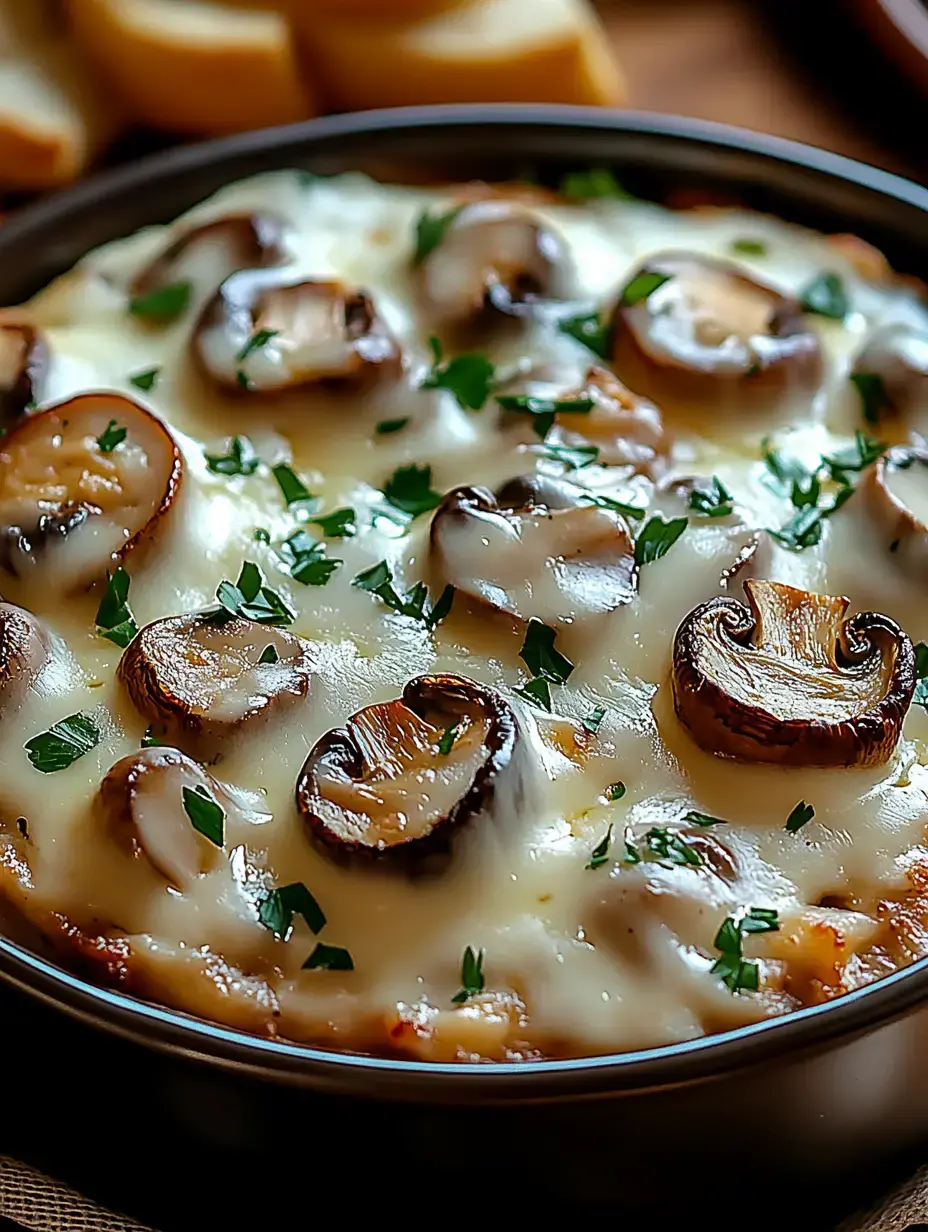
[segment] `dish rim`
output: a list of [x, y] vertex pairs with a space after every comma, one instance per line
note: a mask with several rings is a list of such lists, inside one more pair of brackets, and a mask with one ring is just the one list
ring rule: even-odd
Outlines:
[[[83, 1022], [141, 1044], [254, 1077], [325, 1091], [414, 1102], [493, 1103], [575, 1100], [706, 1081], [789, 1054], [804, 1053], [890, 1024], [928, 1000], [928, 957], [829, 1002], [696, 1039], [636, 1051], [559, 1059], [475, 1065], [370, 1056], [255, 1036], [84, 980], [0, 934], [0, 979]], [[897, 175], [815, 147], [714, 122], [648, 113], [555, 105], [480, 105], [396, 109], [332, 116], [168, 150], [103, 173], [18, 212], [1, 228], [0, 253], [29, 243], [34, 235], [63, 224], [90, 206], [193, 171], [257, 156], [291, 167], [319, 141], [418, 130], [458, 130], [470, 126], [582, 129], [679, 141], [746, 154], [850, 183], [928, 213], [928, 190]]]

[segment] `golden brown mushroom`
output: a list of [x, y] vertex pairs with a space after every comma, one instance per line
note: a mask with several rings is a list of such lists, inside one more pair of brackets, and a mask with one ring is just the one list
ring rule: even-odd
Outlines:
[[653, 399], [667, 412], [684, 413], [696, 406], [716, 411], [720, 403], [749, 410], [787, 392], [811, 393], [819, 381], [822, 363], [818, 336], [809, 328], [798, 302], [753, 279], [734, 264], [720, 259], [681, 251], [667, 251], [649, 258], [627, 281], [613, 316], [610, 349], [612, 367], [631, 388]]
[[399, 372], [400, 350], [367, 293], [332, 280], [294, 280], [279, 270], [263, 271], [245, 270], [227, 278], [205, 308], [195, 329], [193, 344], [195, 359], [206, 377], [227, 392], [279, 393], [320, 383], [357, 381]]
[[216, 867], [221, 857], [221, 846], [196, 829], [184, 805], [185, 789], [219, 806], [225, 814], [230, 802], [214, 780], [193, 760], [174, 748], [152, 747], [124, 757], [113, 766], [100, 784], [96, 802], [98, 813], [116, 841], [135, 857], [147, 860], [153, 869], [178, 890], [185, 890], [201, 875]]
[[141, 629], [120, 660], [118, 676], [140, 714], [153, 726], [154, 732], [199, 757], [212, 759], [231, 736], [269, 718], [271, 714], [307, 696], [313, 668], [312, 645], [289, 633], [240, 618], [218, 620], [198, 613], [163, 618]]
[[928, 333], [908, 324], [897, 322], [880, 327], [868, 340], [855, 359], [851, 377], [857, 382], [863, 404], [872, 419], [886, 413], [913, 419], [923, 432], [928, 420]]
[[49, 650], [47, 638], [40, 624], [31, 613], [12, 604], [0, 602], [0, 718], [14, 710], [20, 705], [37, 678], [48, 657]]
[[36, 402], [41, 399], [48, 366], [48, 349], [45, 340], [36, 328], [30, 324], [4, 323], [0, 326], [0, 429], [9, 430], [28, 409], [33, 409]]
[[42, 589], [61, 595], [91, 585], [154, 533], [155, 526], [168, 512], [179, 489], [182, 473], [181, 455], [171, 435], [161, 421], [130, 399], [114, 394], [92, 392], [26, 418], [0, 440], [0, 568], [27, 583], [40, 573]]
[[863, 505], [884, 549], [904, 575], [920, 582], [928, 581], [928, 450], [896, 447], [884, 454], [868, 471], [862, 485]]
[[508, 703], [494, 690], [461, 676], [420, 676], [407, 684], [400, 699], [368, 706], [351, 717], [344, 728], [330, 731], [315, 744], [301, 771], [296, 788], [296, 802], [315, 844], [341, 863], [385, 858], [404, 861], [447, 856], [457, 830], [481, 814], [491, 814], [503, 774], [507, 776], [506, 799], [516, 799], [523, 789], [516, 757], [518, 734], [516, 718]]
[[563, 298], [570, 292], [571, 272], [564, 241], [548, 226], [520, 205], [498, 199], [477, 201], [464, 205], [419, 267], [420, 284], [428, 315], [438, 325], [454, 326], [474, 322], [489, 311], [514, 316], [530, 313], [537, 301]]
[[848, 602], [845, 598], [819, 595], [770, 581], [748, 580], [745, 586], [749, 607], [729, 597], [716, 598], [692, 610], [677, 630], [673, 650], [672, 687], [676, 713], [700, 747], [713, 754], [749, 761], [796, 765], [872, 766], [887, 762], [895, 747], [915, 688], [915, 656], [909, 637], [887, 616], [867, 611], [843, 621]]
[[265, 213], [229, 215], [188, 229], [142, 269], [132, 283], [133, 297], [143, 297], [180, 282], [189, 283], [197, 297], [213, 292], [229, 275], [239, 270], [281, 265], [288, 257], [282, 241], [286, 224], [278, 217]]
[[589, 503], [589, 495], [575, 485], [535, 475], [510, 480], [494, 494], [483, 488], [457, 488], [446, 495], [433, 516], [430, 533], [431, 566], [436, 575], [462, 593], [525, 621], [532, 617], [552, 625], [574, 621], [631, 602], [637, 588], [637, 571], [632, 540], [621, 514]]

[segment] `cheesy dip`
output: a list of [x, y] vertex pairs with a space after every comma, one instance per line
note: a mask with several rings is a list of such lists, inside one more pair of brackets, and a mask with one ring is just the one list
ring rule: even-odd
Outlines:
[[0, 881], [9, 919], [89, 978], [244, 1031], [335, 1048], [432, 1060], [521, 1060], [628, 1050], [689, 1040], [841, 995], [928, 952], [928, 677], [928, 445], [928, 313], [916, 283], [897, 278], [869, 246], [734, 209], [674, 210], [628, 198], [603, 171], [569, 176], [559, 191], [476, 184], [428, 190], [285, 171], [230, 186], [177, 221], [107, 245], [0, 322]]

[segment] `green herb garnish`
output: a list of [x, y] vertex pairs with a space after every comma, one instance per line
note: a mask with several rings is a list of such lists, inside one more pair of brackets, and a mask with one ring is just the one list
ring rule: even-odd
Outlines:
[[785, 824], [786, 830], [791, 833], [795, 833], [805, 825], [814, 817], [815, 813], [814, 807], [808, 804], [804, 801], [800, 801], [792, 810]]
[[514, 693], [535, 706], [550, 712], [552, 708], [550, 686], [547, 680], [541, 677], [528, 680], [524, 685], [513, 688]]
[[348, 950], [344, 948], [317, 943], [316, 947], [302, 965], [302, 970], [317, 970], [350, 971], [354, 970], [353, 960]]
[[459, 205], [444, 212], [434, 213], [423, 211], [416, 222], [415, 235], [415, 248], [413, 258], [415, 264], [421, 263], [442, 241], [464, 207]]
[[140, 747], [143, 749], [162, 746], [162, 741], [154, 732], [153, 726], [149, 725], [146, 729], [140, 741]]
[[188, 281], [180, 281], [130, 299], [128, 309], [130, 314], [144, 320], [159, 324], [167, 324], [179, 317], [188, 307], [192, 293], [192, 284]]
[[150, 392], [156, 384], [160, 374], [160, 368], [155, 367], [130, 376], [129, 381], [132, 386], [144, 392]]
[[108, 454], [112, 452], [127, 438], [128, 430], [124, 427], [117, 426], [116, 419], [111, 419], [101, 436], [97, 438], [97, 443], [101, 453]]
[[553, 683], [564, 684], [574, 670], [574, 665], [555, 648], [556, 631], [536, 618], [530, 618], [520, 656], [533, 677], [541, 677]]
[[231, 441], [227, 455], [204, 455], [208, 469], [213, 473], [228, 476], [240, 475], [247, 476], [254, 474], [261, 462], [248, 438], [235, 436]]
[[689, 495], [689, 508], [694, 511], [710, 518], [718, 518], [725, 517], [731, 514], [733, 510], [733, 496], [717, 476], [712, 477], [710, 488], [694, 488]]
[[611, 170], [603, 168], [592, 169], [568, 173], [561, 179], [558, 190], [560, 194], [570, 200], [583, 201], [598, 199], [633, 199], [632, 195], [623, 186]]
[[569, 469], [581, 469], [595, 462], [598, 458], [600, 450], [597, 445], [587, 445], [571, 446], [546, 443], [539, 448], [542, 455], [562, 463]]
[[701, 856], [678, 834], [664, 827], [651, 827], [642, 838], [647, 845], [648, 851], [659, 859], [667, 860], [671, 863], [697, 867], [702, 864]]
[[251, 355], [265, 347], [269, 341], [278, 336], [280, 331], [276, 330], [261, 329], [257, 331], [249, 338], [236, 355], [236, 360], [240, 363], [244, 363]]
[[761, 257], [767, 255], [768, 249], [766, 244], [762, 241], [746, 237], [734, 239], [731, 243], [730, 248], [732, 252], [740, 255]]
[[608, 353], [610, 329], [608, 323], [602, 319], [598, 313], [593, 312], [559, 319], [557, 329], [581, 343], [600, 358], [605, 359]]
[[442, 347], [438, 338], [433, 336], [428, 340], [433, 357], [432, 369], [422, 382], [419, 388], [428, 389], [443, 389], [452, 393], [462, 409], [478, 411], [482, 410], [490, 396], [495, 378], [495, 366], [483, 353], [472, 353], [459, 355], [444, 361]]
[[228, 581], [221, 582], [216, 593], [221, 609], [219, 616], [243, 617], [261, 624], [274, 625], [290, 625], [295, 618], [295, 614], [278, 594], [266, 585], [261, 569], [254, 562], [245, 561], [235, 585]]
[[602, 866], [607, 863], [609, 858], [608, 854], [611, 843], [613, 831], [613, 825], [610, 823], [604, 837], [597, 846], [593, 849], [590, 860], [585, 867], [594, 870]]
[[326, 584], [343, 562], [339, 559], [327, 557], [325, 545], [314, 539], [304, 530], [298, 528], [282, 545], [280, 556], [288, 566], [292, 579], [304, 585], [321, 586]]
[[411, 421], [409, 416], [377, 422], [374, 432], [378, 435], [389, 435], [400, 431]]
[[582, 724], [584, 728], [592, 734], [598, 733], [601, 724], [607, 712], [605, 707], [597, 707], [588, 715], [582, 719]]
[[529, 395], [497, 395], [496, 400], [503, 410], [526, 414], [532, 417], [532, 426], [536, 435], [543, 440], [554, 423], [558, 412], [577, 414], [589, 413], [595, 405], [591, 398], [563, 399], [555, 399]]
[[318, 934], [326, 924], [326, 917], [313, 895], [302, 882], [295, 882], [271, 891], [259, 904], [258, 917], [261, 923], [272, 931], [277, 937], [286, 942], [293, 933], [293, 915], [300, 915], [314, 934]]
[[272, 644], [267, 644], [263, 650], [258, 660], [259, 665], [273, 664], [279, 662], [279, 655], [276, 649]]
[[429, 629], [433, 629], [451, 612], [455, 591], [453, 586], [447, 584], [435, 604], [430, 604], [427, 589], [424, 583], [418, 581], [404, 598], [393, 586], [393, 575], [386, 561], [382, 561], [355, 576], [351, 584], [375, 595], [383, 601], [388, 608], [410, 618], [423, 621]]
[[777, 911], [752, 907], [744, 916], [737, 920], [733, 917], [727, 917], [720, 927], [714, 940], [715, 948], [721, 952], [711, 969], [711, 973], [718, 975], [734, 993], [743, 990], [756, 991], [759, 986], [759, 969], [757, 961], [743, 959], [743, 936], [749, 934], [779, 930]]
[[666, 520], [659, 515], [654, 515], [645, 524], [637, 536], [635, 543], [635, 562], [640, 566], [655, 562], [664, 556], [683, 534], [688, 525], [688, 518], [682, 517]]
[[460, 723], [455, 723], [448, 726], [443, 732], [437, 744], [437, 748], [439, 753], [444, 756], [448, 755], [452, 749], [459, 732]]
[[622, 290], [620, 297], [620, 303], [624, 306], [630, 307], [647, 300], [650, 296], [671, 279], [672, 275], [646, 270], [634, 275]]
[[808, 313], [822, 316], [834, 320], [843, 320], [851, 308], [842, 278], [835, 273], [823, 273], [814, 278], [800, 293], [801, 308]]
[[696, 811], [690, 810], [683, 816], [682, 822], [705, 828], [720, 824], [730, 824], [723, 819], [709, 815]]
[[101, 734], [95, 723], [82, 713], [76, 713], [56, 723], [48, 730], [30, 739], [24, 746], [33, 767], [41, 773], [53, 773], [66, 768], [100, 743]]
[[331, 538], [350, 538], [356, 534], [357, 515], [353, 508], [343, 507], [321, 516], [308, 518], [309, 523], [319, 526], [324, 536]]
[[886, 450], [887, 444], [856, 430], [855, 435], [855, 445], [830, 456], [823, 456], [822, 463], [832, 480], [845, 486], [849, 481], [848, 476], [852, 473], [859, 473], [877, 461]]
[[216, 846], [221, 848], [224, 843], [224, 833], [225, 813], [221, 806], [211, 798], [205, 788], [198, 786], [194, 789], [184, 786], [182, 790], [183, 807], [194, 828]]
[[284, 463], [277, 463], [271, 469], [287, 506], [291, 507], [295, 504], [307, 502], [315, 502], [317, 499], [306, 487], [290, 466]]
[[626, 787], [623, 781], [617, 781], [607, 786], [604, 793], [607, 801], [614, 802], [624, 797], [626, 793]]
[[485, 986], [485, 981], [482, 968], [485, 955], [485, 950], [474, 951], [471, 946], [467, 946], [463, 955], [461, 969], [461, 990], [452, 997], [452, 1003], [459, 1004], [466, 1002], [469, 998], [482, 992]]
[[431, 488], [431, 466], [427, 464], [420, 466], [414, 463], [397, 468], [383, 486], [383, 494], [388, 503], [410, 517], [414, 518], [437, 507], [443, 496]]
[[864, 420], [869, 426], [876, 426], [879, 422], [882, 412], [889, 409], [891, 405], [883, 377], [876, 373], [855, 372], [850, 374], [849, 379], [856, 389], [860, 398]]
[[127, 604], [130, 582], [130, 577], [122, 567], [118, 567], [112, 575], [108, 575], [107, 587], [101, 599], [96, 616], [95, 622], [98, 634], [122, 648], [126, 648], [138, 632], [138, 626]]

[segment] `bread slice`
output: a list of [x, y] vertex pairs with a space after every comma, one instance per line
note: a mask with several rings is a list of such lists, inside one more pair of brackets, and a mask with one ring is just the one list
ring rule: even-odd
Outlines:
[[316, 113], [312, 96], [302, 80], [289, 22], [282, 13], [193, 0], [65, 0], [74, 32], [86, 55], [121, 98], [135, 121], [183, 134], [208, 136], [292, 122]]
[[101, 146], [113, 137], [123, 121], [118, 107], [106, 102], [69, 40], [53, 6], [44, 0], [0, 0], [0, 186], [36, 190], [59, 186], [79, 176]]
[[361, 23], [346, 17], [319, 19], [308, 5], [294, 18], [324, 89], [324, 101], [330, 108], [345, 109], [473, 101], [543, 101], [588, 104], [614, 104], [624, 99], [624, 86], [598, 21], [586, 0], [476, 0], [422, 20]]

